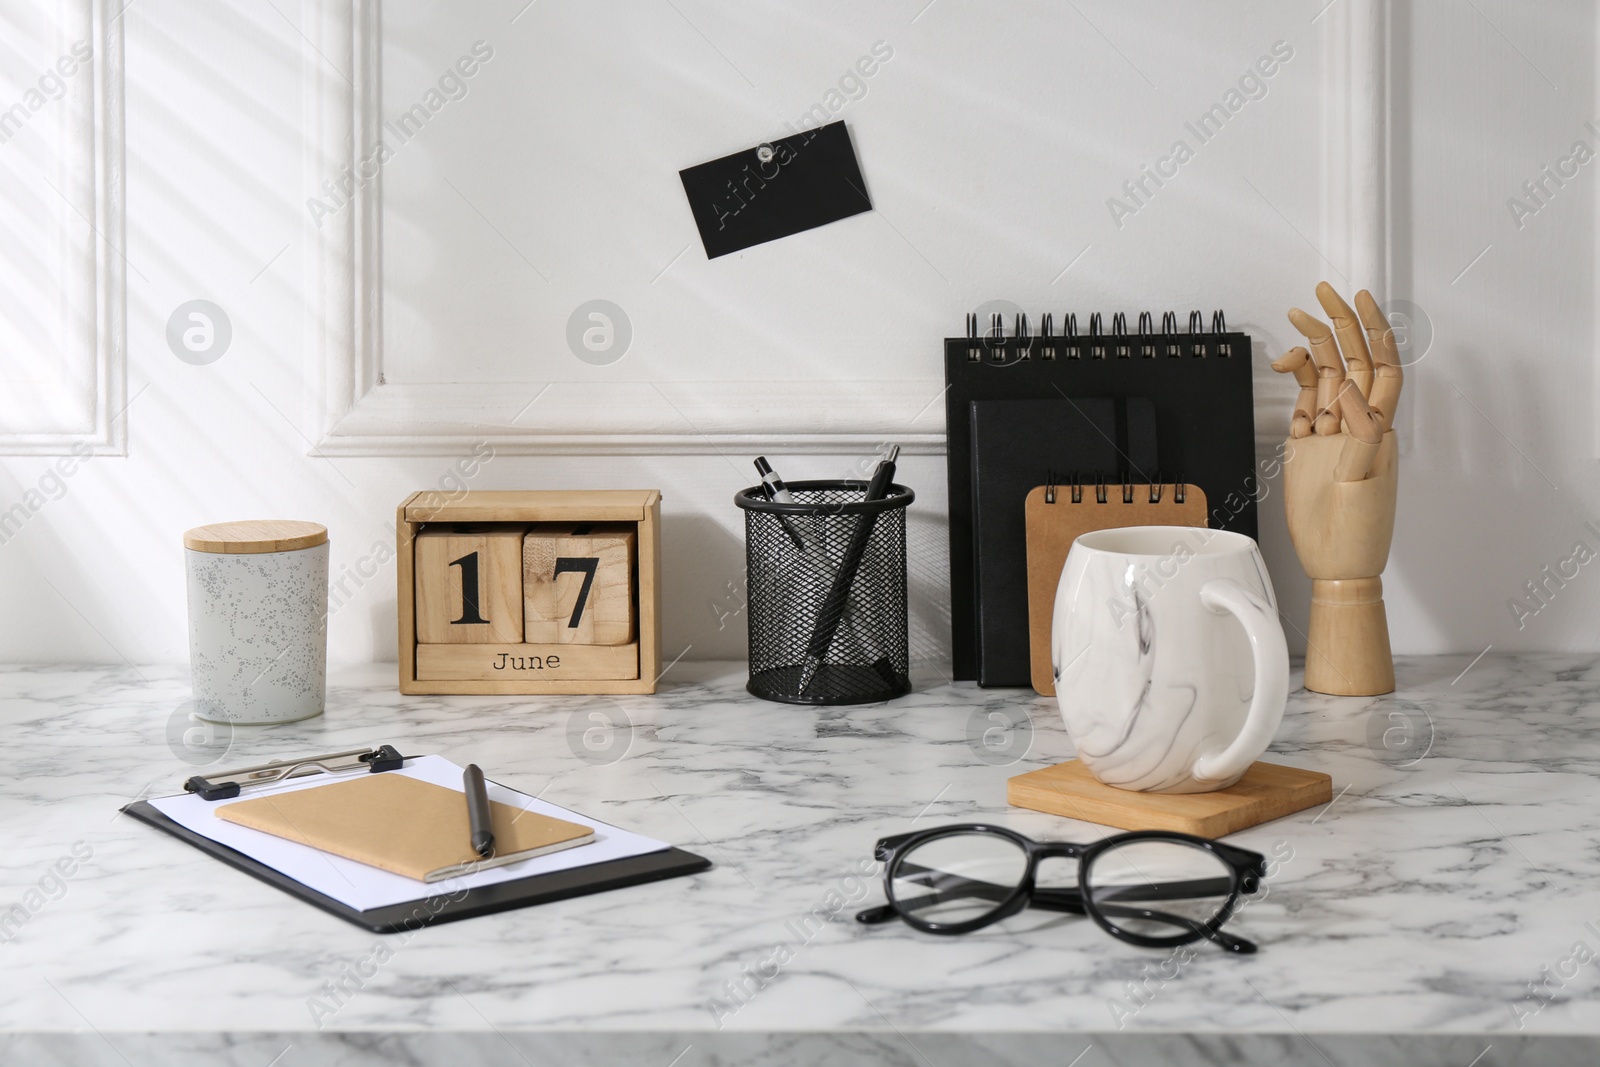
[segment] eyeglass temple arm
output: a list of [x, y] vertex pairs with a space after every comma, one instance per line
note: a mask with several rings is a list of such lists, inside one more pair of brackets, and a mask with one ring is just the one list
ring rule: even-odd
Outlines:
[[1224, 878], [1212, 878], [1117, 886], [1102, 899], [1097, 896], [1096, 905], [1105, 915], [1121, 918], [1143, 918], [1188, 928], [1218, 943], [1233, 952], [1247, 954], [1257, 952], [1257, 946], [1249, 940], [1219, 931], [1209, 931], [1204, 923], [1164, 912], [1128, 907], [1122, 902], [1189, 899], [1232, 893], [1232, 880]]
[[[1119, 901], [1146, 900], [1189, 899], [1211, 895], [1225, 895], [1231, 891], [1231, 881], [1219, 878], [1161, 883], [1155, 885], [1118, 887], [1115, 898]], [[1036, 889], [1033, 895], [1033, 906], [1045, 909], [1083, 913], [1082, 893], [1076, 887]]]
[[[946, 872], [910, 865], [901, 865], [899, 875], [906, 880], [931, 887], [935, 891], [900, 903], [903, 907], [912, 911], [951, 900], [971, 897], [998, 902], [1007, 898], [1014, 892], [1011, 888]], [[858, 913], [856, 917], [861, 923], [874, 924], [890, 921], [898, 914], [893, 904], [885, 904]]]
[[1103, 893], [1097, 892], [1097, 900], [1135, 901], [1182, 899], [1191, 899], [1209, 896], [1225, 896], [1231, 893], [1233, 884], [1229, 878], [1216, 877], [1204, 879], [1120, 885], [1106, 888]]
[[1123, 918], [1137, 918], [1160, 922], [1190, 930], [1207, 939], [1214, 941], [1229, 951], [1240, 954], [1254, 954], [1257, 950], [1256, 944], [1246, 939], [1229, 934], [1221, 930], [1210, 930], [1204, 923], [1185, 917], [1149, 909], [1133, 908], [1097, 901], [1098, 909], [1108, 917]]
[[[1208, 931], [1203, 924], [1181, 917], [1151, 910], [1102, 905], [1102, 913], [1119, 918], [1143, 918], [1189, 929], [1233, 952], [1240, 954], [1253, 954], [1258, 950], [1254, 942], [1220, 931]], [[1079, 914], [1087, 914], [1077, 890], [1046, 890], [1036, 893], [1029, 906], [1036, 909]], [[860, 912], [856, 916], [857, 921], [869, 925], [884, 924], [899, 917], [895, 905], [886, 903]]]
[[[907, 909], [914, 910], [962, 897], [975, 897], [999, 902], [1009, 896], [1013, 890], [996, 884], [913, 865], [902, 865], [899, 874], [908, 880], [931, 886], [936, 891], [901, 903]], [[1188, 929], [1216, 942], [1232, 952], [1250, 955], [1258, 950], [1254, 943], [1219, 930], [1208, 930], [1205, 924], [1185, 917], [1148, 909], [1130, 907], [1110, 901], [1096, 901], [1098, 909], [1107, 916], [1121, 918], [1142, 918]], [[1198, 879], [1193, 880], [1118, 887], [1117, 900], [1188, 899], [1232, 890], [1232, 882], [1227, 879]], [[1088, 914], [1078, 888], [1045, 888], [1032, 892], [1028, 906], [1035, 909], [1076, 914]], [[887, 903], [858, 913], [856, 919], [864, 924], [880, 924], [893, 920], [898, 914], [895, 905]]]
[[[1254, 943], [1219, 930], [1210, 932], [1204, 924], [1185, 917], [1148, 909], [1136, 908], [1109, 901], [1097, 901], [1097, 908], [1108, 917], [1123, 918], [1143, 918], [1189, 929], [1219, 943], [1230, 951], [1243, 954], [1254, 953], [1257, 949]], [[1217, 891], [1227, 892], [1232, 884], [1226, 880], [1206, 879], [1135, 888], [1133, 893], [1119, 894], [1119, 899], [1187, 899]], [[1029, 906], [1036, 909], [1077, 914], [1086, 914], [1081, 892], [1075, 888], [1035, 890]]]
[[[1011, 888], [955, 874], [907, 864], [899, 872], [903, 879], [932, 887], [936, 892], [901, 903], [910, 908], [925, 907], [966, 896], [995, 901], [1003, 900], [1013, 892]], [[1214, 878], [1116, 887], [1114, 900], [1119, 901], [1135, 901], [1185, 899], [1228, 893], [1232, 889], [1230, 880]], [[1046, 910], [1084, 914], [1081, 891], [1075, 887], [1035, 889], [1031, 906]]]
[[1033, 894], [1029, 906], [1036, 909], [1079, 914], [1087, 914], [1080, 891], [1075, 888], [1060, 888], [1058, 889], [1036, 889]]

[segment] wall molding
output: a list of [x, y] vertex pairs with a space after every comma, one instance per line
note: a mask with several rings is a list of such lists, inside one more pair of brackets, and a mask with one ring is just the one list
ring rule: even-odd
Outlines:
[[91, 104], [85, 116], [93, 129], [76, 131], [89, 148], [94, 190], [86, 203], [64, 205], [68, 218], [76, 221], [75, 212], [84, 211], [90, 231], [81, 242], [80, 262], [57, 282], [64, 290], [89, 278], [80, 297], [72, 301], [93, 310], [85, 345], [69, 345], [62, 379], [52, 386], [59, 390], [60, 403], [44, 405], [62, 412], [56, 426], [35, 430], [0, 433], [0, 455], [64, 455], [86, 448], [93, 455], [126, 455], [126, 317], [124, 135], [124, 61], [121, 19], [108, 15], [109, 0], [63, 0], [56, 9], [62, 13], [61, 23], [87, 27], [95, 55], [85, 67], [90, 81]]
[[[671, 454], [767, 451], [818, 454], [874, 451], [891, 439], [909, 454], [941, 454], [945, 446], [941, 380], [698, 382], [500, 382], [433, 384], [387, 383], [382, 366], [382, 173], [357, 191], [351, 204], [316, 227], [307, 219], [309, 267], [315, 304], [307, 339], [316, 391], [314, 455], [406, 456], [460, 453], [486, 441], [500, 454]], [[1387, 279], [1387, 10], [1384, 0], [1342, 0], [1328, 8], [1329, 60], [1325, 86], [1323, 232], [1329, 257], [1362, 286], [1384, 293]], [[371, 152], [382, 121], [380, 0], [305, 0], [308, 46], [302, 53], [307, 139], [305, 183], [309, 196]]]
[[1366, 288], [1377, 294], [1388, 294], [1390, 271], [1389, 209], [1389, 123], [1388, 66], [1390, 24], [1387, 0], [1342, 0], [1326, 9], [1328, 42], [1323, 99], [1324, 120], [1322, 228], [1328, 255], [1353, 289]]
[[[1389, 181], [1390, 94], [1387, 73], [1391, 34], [1390, 10], [1385, 0], [1337, 0], [1313, 20], [1325, 38], [1321, 87], [1321, 181], [1317, 251], [1326, 260], [1324, 274], [1350, 300], [1362, 288], [1372, 290], [1381, 302], [1391, 294], [1390, 186]], [[1256, 436], [1258, 454], [1272, 454], [1282, 445], [1295, 391], [1291, 380], [1274, 376], [1282, 386], [1281, 402], [1269, 403], [1258, 386]], [[1410, 430], [1410, 420], [1402, 420], [1397, 431], [1404, 449]], [[1259, 353], [1269, 360], [1277, 353]]]

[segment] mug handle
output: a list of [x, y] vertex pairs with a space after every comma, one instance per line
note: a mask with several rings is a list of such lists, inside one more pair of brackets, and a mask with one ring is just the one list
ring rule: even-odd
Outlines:
[[1251, 646], [1254, 664], [1254, 693], [1243, 728], [1237, 738], [1223, 750], [1202, 756], [1194, 763], [1192, 775], [1199, 780], [1221, 781], [1241, 776], [1266, 749], [1278, 731], [1285, 709], [1288, 692], [1288, 652], [1282, 628], [1270, 603], [1235, 580], [1224, 577], [1214, 579], [1203, 585], [1199, 593], [1200, 603], [1214, 612], [1232, 614], [1243, 628]]

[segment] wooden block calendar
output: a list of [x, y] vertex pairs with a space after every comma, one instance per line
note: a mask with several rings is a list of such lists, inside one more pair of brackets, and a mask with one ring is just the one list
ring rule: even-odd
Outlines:
[[653, 693], [660, 670], [659, 621], [660, 493], [654, 490], [598, 490], [590, 491], [470, 491], [445, 497], [436, 492], [415, 493], [397, 511], [399, 648], [399, 687], [402, 693], [430, 694]]

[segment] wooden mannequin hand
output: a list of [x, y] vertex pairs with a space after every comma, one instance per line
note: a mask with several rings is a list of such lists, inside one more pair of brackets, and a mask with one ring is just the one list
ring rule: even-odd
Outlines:
[[1364, 290], [1355, 296], [1360, 319], [1326, 281], [1317, 286], [1318, 300], [1333, 322], [1333, 328], [1298, 308], [1290, 311], [1289, 318], [1312, 348], [1295, 348], [1273, 364], [1275, 370], [1294, 374], [1301, 387], [1291, 425], [1284, 466], [1284, 496], [1289, 532], [1304, 570], [1313, 580], [1311, 632], [1308, 636], [1306, 687], [1320, 692], [1367, 695], [1393, 691], [1393, 671], [1379, 580], [1391, 546], [1397, 495], [1397, 455], [1392, 423], [1403, 380], [1392, 331], [1370, 293]]
[[1349, 458], [1350, 434], [1293, 438], [1287, 442], [1284, 466], [1284, 497], [1290, 535], [1305, 573], [1314, 580], [1335, 580], [1374, 577], [1383, 573], [1391, 545], [1397, 497], [1397, 462], [1394, 432], [1384, 432], [1362, 479], [1342, 480], [1337, 476], [1342, 462]]

